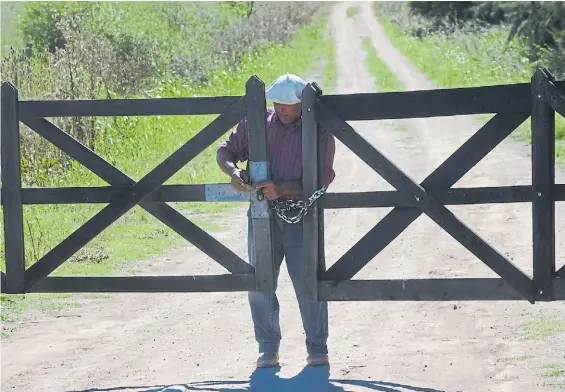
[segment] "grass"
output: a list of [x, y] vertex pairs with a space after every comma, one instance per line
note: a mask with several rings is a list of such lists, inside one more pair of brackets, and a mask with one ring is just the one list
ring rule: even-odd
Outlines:
[[323, 86], [321, 86], [324, 94], [332, 93], [334, 92], [337, 75], [337, 65], [335, 57], [334, 48], [334, 44], [332, 32], [332, 29], [328, 27], [327, 30], [326, 35], [323, 46], [323, 54], [326, 60], [326, 66], [323, 73]]
[[[53, 275], [106, 276], [136, 270], [136, 261], [161, 254], [171, 249], [186, 244], [184, 239], [140, 208], [136, 207], [123, 216], [54, 272]], [[326, 18], [320, 18], [317, 23], [300, 29], [287, 46], [272, 45], [259, 56], [249, 57], [240, 66], [237, 73], [220, 73], [214, 76], [209, 85], [197, 88], [185, 85], [179, 80], [166, 80], [157, 88], [139, 95], [155, 97], [241, 95], [245, 93], [245, 82], [255, 74], [267, 84], [284, 72], [303, 74], [313, 67], [316, 56], [331, 54], [333, 59], [333, 47], [318, 44], [326, 30]], [[128, 117], [112, 119], [121, 126], [114, 128], [129, 129], [131, 133], [109, 147], [96, 152], [137, 181], [204, 127], [214, 116], [155, 116], [151, 117]], [[25, 245], [26, 263], [28, 267], [81, 225], [104, 206], [94, 205], [35, 205], [24, 207]], [[214, 156], [218, 140], [164, 184], [178, 184], [227, 182], [227, 178], [216, 166]], [[14, 320], [16, 314], [23, 311], [55, 306], [72, 306], [80, 296], [51, 294], [35, 294], [22, 296], [2, 295], [2, 320]], [[207, 214], [222, 212], [238, 203], [170, 203], [204, 229], [210, 231], [216, 228], [208, 219], [193, 217], [203, 213]], [[48, 186], [96, 186], [107, 185], [86, 169], [74, 162], [73, 168]], [[324, 71], [324, 80], [332, 81], [335, 77], [335, 62], [330, 60], [331, 68]], [[111, 128], [105, 137], [119, 139], [121, 135], [114, 135]], [[5, 272], [5, 259], [2, 246], [1, 265]], [[145, 140], [141, 145], [135, 138]], [[4, 223], [0, 213], [0, 227]]]
[[546, 367], [547, 371], [543, 374], [546, 377], [556, 377], [565, 376], [565, 366], [562, 364], [551, 364]]
[[[395, 46], [399, 50], [436, 85], [443, 88], [468, 87], [503, 84], [524, 83], [529, 83], [534, 71], [533, 66], [528, 62], [523, 50], [517, 42], [505, 43], [508, 32], [506, 28], [491, 28], [478, 33], [471, 33], [467, 31], [457, 31], [449, 36], [438, 34], [431, 34], [418, 38], [404, 33], [403, 27], [393, 22], [393, 18], [381, 11], [379, 3], [375, 1], [374, 6], [375, 12], [388, 37]], [[558, 162], [565, 163], [565, 119], [556, 115], [556, 156]], [[517, 137], [531, 144], [531, 137], [530, 120], [528, 119], [514, 132]]]
[[392, 72], [385, 62], [379, 57], [374, 47], [370, 38], [363, 38], [362, 45], [366, 53], [366, 66], [370, 73], [374, 78], [378, 92], [384, 92], [403, 91], [405, 88], [404, 84], [397, 78], [394, 72]]
[[359, 8], [357, 7], [348, 7], [346, 11], [346, 15], [350, 18], [354, 17], [359, 12]]
[[565, 332], [565, 319], [561, 319], [556, 317], [550, 316], [541, 316], [527, 322], [523, 326], [523, 330], [524, 336], [528, 339], [542, 339], [556, 334]]
[[[565, 364], [553, 363], [545, 366], [546, 371], [542, 373], [543, 377], [549, 378], [551, 379], [556, 378], [560, 378], [565, 377]], [[555, 383], [549, 383], [548, 385], [558, 389], [565, 389], [565, 382], [559, 382]]]

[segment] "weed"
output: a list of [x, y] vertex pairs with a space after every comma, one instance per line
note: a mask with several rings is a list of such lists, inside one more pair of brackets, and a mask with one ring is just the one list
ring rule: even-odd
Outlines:
[[359, 8], [357, 7], [348, 7], [346, 11], [346, 15], [350, 18], [351, 18], [358, 14], [359, 10]]
[[565, 376], [565, 366], [562, 364], [552, 364], [547, 366], [546, 365], [547, 371], [542, 375], [545, 377], [556, 377]]
[[[406, 15], [401, 5], [383, 4], [375, 1], [374, 6], [376, 14], [387, 35], [394, 45], [418, 68], [437, 85], [444, 88], [468, 87], [503, 84], [529, 83], [535, 69], [535, 64], [530, 63], [523, 42], [518, 40], [507, 43], [508, 28], [504, 26], [495, 26], [483, 28], [477, 26], [456, 28], [447, 35], [440, 32], [418, 34], [414, 29], [414, 23], [419, 23], [413, 18]], [[565, 119], [556, 115], [556, 161], [565, 163]], [[521, 140], [531, 143], [531, 123], [529, 118], [514, 132]]]
[[540, 339], [554, 335], [560, 333], [565, 332], [565, 319], [560, 319], [556, 317], [550, 316], [541, 316], [527, 322], [523, 324], [523, 329], [525, 337], [529, 339]]
[[[236, 95], [245, 94], [245, 83], [249, 77], [256, 74], [267, 84], [283, 73], [289, 72], [301, 75], [313, 67], [315, 58], [334, 51], [329, 44], [319, 45], [327, 29], [325, 18], [320, 18], [314, 23], [298, 30], [288, 45], [270, 44], [262, 49], [261, 55], [250, 55], [242, 59], [236, 72], [224, 72], [210, 73], [208, 83], [197, 85], [179, 77], [155, 79], [151, 86], [137, 92], [136, 98]], [[138, 266], [137, 261], [161, 254], [165, 251], [187, 245], [187, 241], [137, 205], [119, 219], [53, 272], [52, 275], [110, 276], [119, 273], [134, 273]], [[96, 153], [137, 181], [211, 121], [216, 116], [152, 116], [148, 117], [122, 117], [105, 119], [106, 123], [99, 123], [105, 143], [96, 144]], [[102, 209], [103, 205], [90, 204], [70, 205], [26, 205], [23, 210], [25, 227], [24, 238], [26, 261], [28, 267]], [[71, 294], [30, 294], [24, 295], [1, 295], [3, 327], [9, 328], [19, 314], [32, 309], [45, 309], [60, 306], [76, 306], [78, 298], [104, 298]], [[166, 184], [195, 184], [226, 182], [227, 178], [216, 166], [214, 156], [217, 144], [213, 144], [166, 182]], [[75, 161], [67, 158], [67, 168], [56, 175], [47, 175], [35, 185], [52, 187], [87, 186], [104, 186], [108, 185]], [[215, 231], [220, 227], [205, 217], [225, 210], [242, 203], [184, 203], [169, 203], [205, 231]], [[330, 60], [324, 74], [324, 80], [332, 81], [335, 77], [335, 66]], [[0, 265], [5, 270], [4, 247], [0, 247]], [[0, 227], [3, 227], [3, 216], [0, 212]], [[31, 180], [23, 185], [30, 186]]]
[[379, 92], [404, 91], [404, 84], [397, 78], [394, 72], [392, 72], [385, 62], [379, 57], [374, 47], [370, 38], [363, 38], [362, 45], [366, 53], [366, 64], [369, 71], [374, 78]]

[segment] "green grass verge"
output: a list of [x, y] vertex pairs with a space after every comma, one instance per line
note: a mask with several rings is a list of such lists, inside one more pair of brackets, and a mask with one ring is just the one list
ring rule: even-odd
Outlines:
[[528, 339], [542, 339], [556, 334], [565, 332], [565, 319], [555, 317], [551, 316], [541, 316], [531, 320], [527, 321], [523, 326], [522, 330], [524, 335]]
[[547, 369], [545, 373], [543, 375], [546, 377], [558, 377], [565, 376], [565, 365], [561, 364], [551, 364], [546, 367]]
[[357, 7], [348, 7], [346, 11], [346, 15], [350, 18], [355, 16], [359, 12], [359, 8]]
[[[417, 38], [405, 34], [399, 26], [392, 22], [392, 18], [380, 11], [378, 2], [374, 2], [375, 13], [387, 35], [396, 48], [406, 57], [433, 82], [438, 86], [444, 88], [469, 87], [502, 84], [529, 83], [534, 70], [532, 65], [528, 63], [523, 51], [516, 42], [506, 43], [507, 29], [493, 28], [481, 33], [473, 34], [458, 32], [450, 36], [439, 34], [432, 34]], [[565, 119], [557, 114], [556, 119], [556, 156], [558, 162], [565, 163]], [[529, 118], [516, 130], [514, 135], [531, 144], [531, 127]]]
[[334, 42], [333, 38], [332, 29], [328, 27], [326, 31], [326, 34], [323, 46], [323, 54], [326, 60], [326, 65], [323, 74], [323, 86], [321, 86], [324, 94], [330, 94], [335, 91], [335, 87], [337, 75], [337, 65], [335, 57], [334, 46]]
[[[136, 261], [161, 254], [171, 249], [186, 245], [185, 240], [139, 207], [135, 207], [113, 224], [52, 274], [61, 275], [105, 276], [136, 271]], [[245, 91], [245, 82], [255, 74], [267, 84], [284, 72], [301, 75], [313, 68], [315, 57], [331, 52], [333, 58], [333, 47], [318, 44], [323, 40], [326, 29], [326, 18], [321, 18], [315, 24], [302, 28], [287, 46], [273, 45], [262, 52], [261, 56], [250, 56], [241, 65], [237, 73], [222, 73], [215, 75], [207, 86], [193, 87], [180, 80], [164, 80], [157, 88], [139, 95], [157, 97], [243, 95]], [[216, 116], [154, 116], [150, 117], [124, 117], [112, 119], [121, 126], [113, 129], [129, 129], [127, 135], [115, 135], [111, 129], [104, 137], [121, 141], [96, 152], [137, 181], [198, 132]], [[96, 213], [102, 209], [103, 205], [36, 205], [24, 207], [25, 249], [28, 267]], [[99, 298], [87, 295], [30, 294], [23, 296], [2, 295], [2, 320], [14, 320], [18, 313], [27, 310], [49, 307], [70, 306], [76, 302], [76, 298]], [[216, 166], [214, 156], [218, 140], [164, 184], [179, 184], [228, 182], [225, 176]], [[224, 211], [238, 203], [170, 203], [208, 232], [216, 227], [202, 215]], [[108, 185], [74, 161], [72, 168], [64, 175], [50, 182], [47, 186], [99, 186]], [[324, 70], [329, 81], [335, 79], [335, 64], [333, 70]], [[1, 246], [1, 267], [5, 272], [5, 254]], [[0, 213], [0, 226], [4, 225]], [[140, 147], [139, 138], [145, 141]]]
[[374, 78], [378, 92], [384, 92], [403, 91], [405, 88], [404, 84], [397, 78], [394, 72], [392, 72], [385, 62], [379, 57], [374, 47], [370, 38], [363, 38], [362, 45], [366, 53], [366, 66], [370, 73]]

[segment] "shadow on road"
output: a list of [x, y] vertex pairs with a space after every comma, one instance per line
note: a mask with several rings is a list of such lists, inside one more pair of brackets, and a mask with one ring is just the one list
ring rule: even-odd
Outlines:
[[343, 392], [351, 391], [347, 387], [354, 387], [358, 390], [389, 392], [444, 392], [437, 389], [411, 386], [381, 381], [357, 380], [338, 380], [329, 378], [329, 369], [325, 367], [316, 368], [312, 367], [306, 367], [297, 375], [288, 379], [278, 377], [279, 368], [263, 369], [258, 369], [253, 372], [248, 381], [211, 381], [193, 382], [185, 384], [179, 384], [172, 386], [140, 386], [118, 387], [99, 389], [94, 388], [80, 391], [67, 391], [70, 392], [117, 392], [123, 390], [139, 392], [255, 392]]

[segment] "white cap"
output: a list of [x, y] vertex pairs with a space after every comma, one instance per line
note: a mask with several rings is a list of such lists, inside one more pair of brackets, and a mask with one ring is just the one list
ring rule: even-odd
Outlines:
[[295, 75], [286, 73], [286, 74], [281, 76], [271, 83], [266, 90], [266, 99], [277, 103], [286, 104], [296, 104], [301, 102], [303, 89], [307, 86], [307, 82]]

